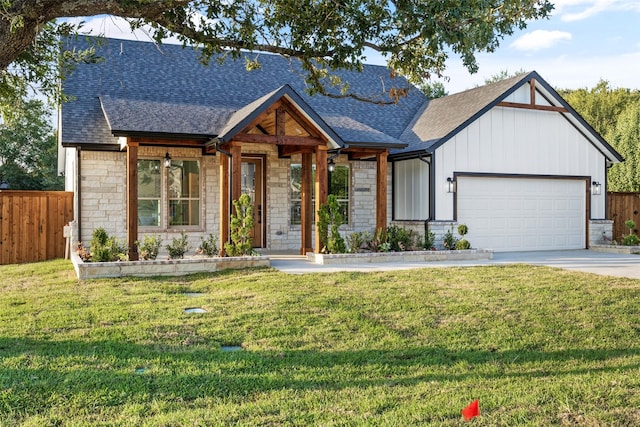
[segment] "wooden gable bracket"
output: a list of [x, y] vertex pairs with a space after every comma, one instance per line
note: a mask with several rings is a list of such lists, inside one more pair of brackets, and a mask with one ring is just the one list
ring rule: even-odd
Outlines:
[[561, 107], [542, 105], [538, 105], [535, 103], [536, 97], [536, 81], [533, 77], [529, 82], [530, 88], [530, 103], [498, 102], [497, 106], [512, 108], [528, 109], [530, 110], [549, 111], [566, 113], [569, 111], [565, 108]]

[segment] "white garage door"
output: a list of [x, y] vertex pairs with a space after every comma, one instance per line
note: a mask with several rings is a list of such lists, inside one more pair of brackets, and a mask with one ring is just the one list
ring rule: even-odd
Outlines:
[[585, 180], [466, 177], [457, 177], [457, 219], [459, 224], [468, 224], [469, 230], [467, 237], [473, 247], [493, 249], [495, 251], [513, 251], [579, 249], [585, 247], [586, 231], [585, 211], [586, 207]]

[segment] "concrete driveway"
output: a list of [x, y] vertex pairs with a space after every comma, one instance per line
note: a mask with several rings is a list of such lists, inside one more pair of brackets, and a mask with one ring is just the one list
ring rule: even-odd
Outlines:
[[299, 274], [316, 272], [359, 271], [386, 271], [418, 268], [492, 265], [521, 263], [546, 266], [610, 276], [624, 277], [640, 279], [640, 255], [611, 254], [586, 250], [515, 252], [494, 253], [493, 260], [460, 261], [418, 262], [369, 264], [371, 263], [335, 265], [319, 265], [308, 262], [305, 258], [294, 256], [275, 257], [271, 259], [271, 266], [281, 271], [293, 274]]

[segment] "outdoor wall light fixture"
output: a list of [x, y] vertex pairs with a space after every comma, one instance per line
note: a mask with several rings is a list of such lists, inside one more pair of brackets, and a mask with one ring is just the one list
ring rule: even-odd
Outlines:
[[170, 168], [171, 166], [171, 157], [167, 151], [164, 157], [164, 164], [165, 168]]
[[338, 149], [337, 152], [328, 158], [327, 170], [331, 173], [335, 171], [335, 164], [334, 159], [338, 157], [340, 154], [341, 149]]
[[328, 162], [328, 171], [330, 172], [334, 172], [335, 168], [335, 163], [332, 157]]
[[601, 193], [601, 183], [597, 182], [598, 181], [593, 181], [592, 183], [592, 187], [591, 187], [593, 196], [594, 195], [600, 195]]
[[456, 184], [455, 180], [451, 177], [447, 177], [447, 193], [455, 193], [456, 191]]

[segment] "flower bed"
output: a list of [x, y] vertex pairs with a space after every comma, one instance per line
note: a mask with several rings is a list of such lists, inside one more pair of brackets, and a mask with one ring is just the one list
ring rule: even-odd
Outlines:
[[598, 244], [593, 244], [588, 248], [591, 250], [601, 252], [621, 254], [640, 254], [640, 246], [628, 246], [620, 245]]
[[307, 259], [316, 264], [345, 264], [368, 263], [403, 262], [428, 262], [452, 260], [468, 260], [493, 259], [493, 251], [486, 249], [469, 249], [465, 250], [419, 251], [392, 252], [353, 253], [341, 254], [325, 254], [307, 253]]
[[168, 260], [100, 262], [84, 262], [75, 251], [71, 251], [71, 258], [77, 277], [81, 280], [101, 278], [133, 276], [139, 277], [158, 276], [177, 276], [205, 272], [211, 272], [229, 269], [241, 269], [255, 267], [270, 267], [270, 261], [268, 257], [262, 256], [222, 257], [197, 257], [184, 259]]

